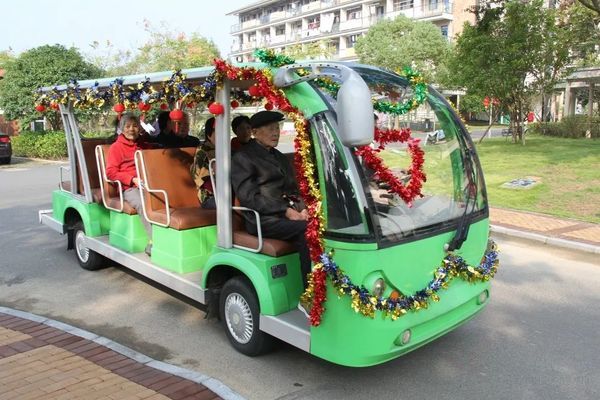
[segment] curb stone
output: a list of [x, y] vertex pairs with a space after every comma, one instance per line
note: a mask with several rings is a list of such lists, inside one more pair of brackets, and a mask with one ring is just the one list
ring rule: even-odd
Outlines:
[[547, 236], [541, 234], [513, 229], [492, 224], [490, 226], [491, 232], [503, 235], [531, 240], [558, 247], [595, 254], [600, 254], [600, 246], [558, 238]]
[[62, 330], [70, 334], [84, 338], [106, 347], [131, 359], [139, 363], [166, 373], [186, 379], [205, 386], [224, 400], [244, 400], [246, 399], [237, 393], [217, 379], [204, 375], [200, 373], [156, 360], [134, 350], [113, 341], [109, 339], [79, 328], [54, 320], [26, 312], [5, 307], [0, 306], [0, 313], [6, 314], [21, 318]]

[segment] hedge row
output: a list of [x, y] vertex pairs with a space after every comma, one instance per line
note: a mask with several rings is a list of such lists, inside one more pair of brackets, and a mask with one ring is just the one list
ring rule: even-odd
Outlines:
[[[559, 122], [536, 123], [531, 125], [529, 129], [538, 134], [548, 136], [567, 138], [586, 138], [586, 133], [590, 128], [588, 116], [580, 115], [571, 116], [565, 117]], [[600, 117], [595, 115], [592, 119], [591, 134], [591, 138], [600, 138]]]
[[[62, 131], [48, 131], [44, 132], [22, 131], [20, 134], [11, 138], [12, 147], [14, 156], [48, 159], [63, 159], [68, 157], [65, 133]], [[87, 132], [84, 137], [107, 137], [107, 132]]]
[[43, 132], [22, 131], [18, 136], [14, 136], [11, 141], [14, 156], [49, 159], [59, 159], [67, 157], [67, 148], [65, 135], [63, 131]]

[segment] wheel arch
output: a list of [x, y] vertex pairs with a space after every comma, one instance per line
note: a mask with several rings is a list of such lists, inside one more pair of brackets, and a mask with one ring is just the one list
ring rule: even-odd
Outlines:
[[261, 271], [259, 267], [250, 260], [239, 255], [231, 253], [220, 253], [214, 255], [208, 260], [203, 277], [202, 287], [209, 289], [218, 287], [223, 285], [225, 281], [235, 276], [243, 276], [248, 279], [257, 295], [261, 314], [272, 315], [276, 315], [287, 310], [287, 294], [284, 289], [282, 293], [277, 292], [278, 295], [284, 295], [285, 298], [275, 300], [273, 295], [273, 291], [269, 284], [268, 279]]

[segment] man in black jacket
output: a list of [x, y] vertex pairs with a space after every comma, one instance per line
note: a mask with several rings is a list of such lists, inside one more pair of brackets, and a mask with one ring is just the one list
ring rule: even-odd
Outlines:
[[[307, 276], [311, 269], [310, 255], [304, 235], [307, 225], [308, 213], [300, 198], [292, 167], [286, 157], [274, 147], [278, 145], [280, 134], [279, 122], [285, 118], [281, 113], [270, 111], [261, 111], [252, 116], [250, 120], [254, 139], [250, 141], [234, 154], [232, 165], [232, 183], [234, 191], [242, 206], [250, 208], [259, 212], [263, 237], [291, 241], [295, 244], [300, 256], [300, 263], [303, 282], [306, 288]], [[246, 229], [250, 234], [257, 235], [257, 228], [253, 215], [245, 215], [246, 223]]]

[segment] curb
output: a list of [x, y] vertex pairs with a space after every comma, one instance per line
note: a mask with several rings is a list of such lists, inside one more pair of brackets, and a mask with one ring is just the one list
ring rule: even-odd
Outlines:
[[600, 246], [553, 237], [547, 236], [537, 233], [518, 230], [492, 224], [490, 227], [491, 232], [498, 234], [535, 241], [554, 246], [579, 251], [595, 254], [600, 254]]
[[203, 374], [153, 359], [145, 355], [111, 340], [93, 333], [55, 320], [18, 310], [0, 306], [0, 312], [6, 314], [49, 326], [94, 342], [112, 350], [139, 363], [166, 373], [180, 377], [194, 382], [203, 385], [225, 400], [244, 400], [246, 399], [234, 391], [218, 380]]
[[26, 160], [32, 161], [41, 162], [52, 164], [65, 164], [69, 162], [68, 159], [61, 160], [57, 160], [45, 159], [28, 157], [16, 156], [12, 156], [13, 159]]

